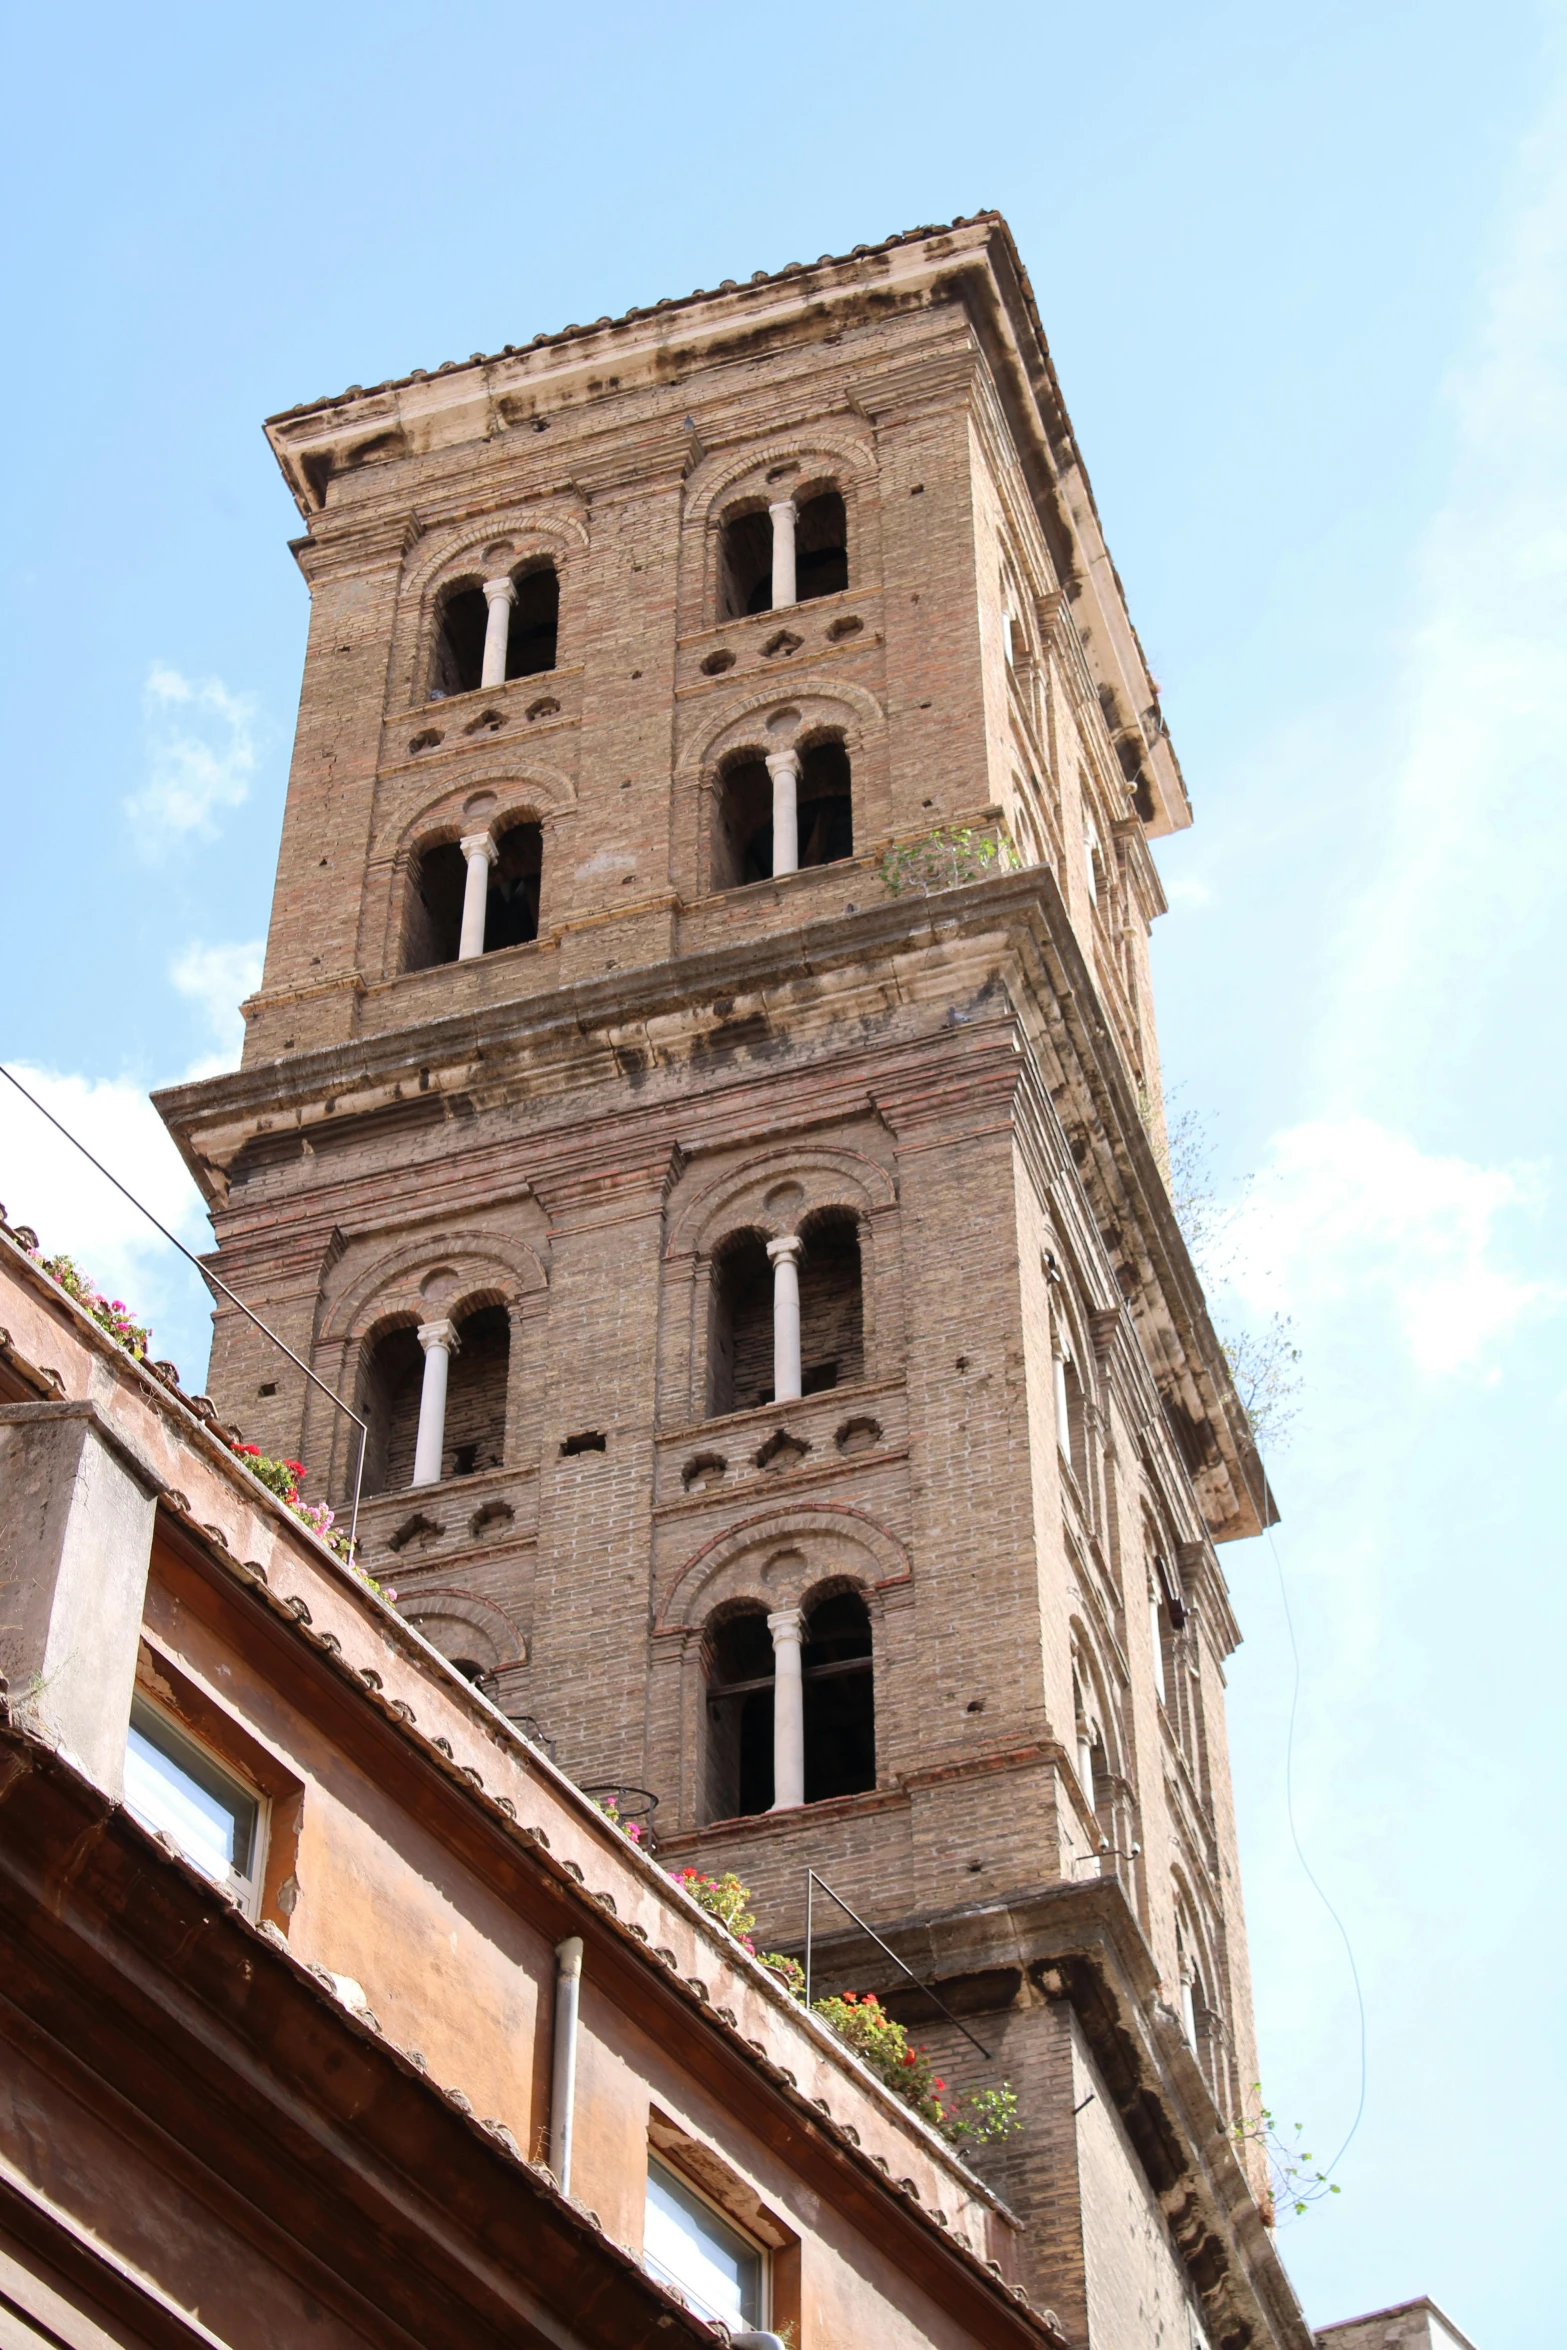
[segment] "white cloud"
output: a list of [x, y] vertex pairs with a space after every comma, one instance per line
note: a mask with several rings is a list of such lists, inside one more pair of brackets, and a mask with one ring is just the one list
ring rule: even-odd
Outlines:
[[216, 813], [239, 806], [247, 797], [257, 761], [255, 702], [253, 696], [232, 694], [217, 678], [194, 683], [169, 666], [153, 665], [142, 694], [150, 773], [145, 787], [126, 801], [143, 855], [156, 858], [174, 839], [187, 836], [216, 837]]
[[261, 984], [264, 945], [260, 940], [212, 945], [192, 940], [171, 963], [169, 977], [178, 992], [202, 1011], [215, 1049], [185, 1072], [188, 1079], [218, 1074], [237, 1066], [245, 1029], [238, 1006]]
[[1567, 703], [1567, 90], [1558, 89], [1524, 151], [1498, 262], [1480, 288], [1480, 322], [1469, 356], [1446, 386], [1456, 437], [1450, 486], [1420, 548], [1402, 694], [1405, 749], [1390, 798], [1385, 843], [1341, 937], [1334, 1005], [1320, 1042], [1330, 1094], [1342, 1104], [1417, 1103], [1461, 1051], [1478, 1048], [1517, 969], [1518, 952], [1544, 940], [1567, 851], [1567, 794], [1562, 793], [1561, 714]]
[[1459, 1158], [1427, 1154], [1407, 1137], [1365, 1116], [1309, 1121], [1274, 1136], [1270, 1162], [1224, 1225], [1225, 1281], [1249, 1311], [1306, 1317], [1346, 1303], [1365, 1313], [1375, 1301], [1390, 1310], [1415, 1368], [1431, 1376], [1469, 1370], [1490, 1374], [1489, 1355], [1524, 1317], [1561, 1306], [1565, 1293], [1549, 1282], [1524, 1278], [1506, 1263], [1497, 1227], [1508, 1212], [1535, 1206], [1540, 1182], [1532, 1169], [1482, 1166]]
[[[152, 1326], [157, 1352], [175, 1355], [193, 1381], [201, 1376], [208, 1344], [208, 1296], [198, 1276], [144, 1218], [9, 1085], [0, 1080], [0, 1195], [11, 1221], [35, 1228], [46, 1254], [67, 1253], [107, 1294], [122, 1298], [139, 1320]], [[92, 1079], [14, 1063], [19, 1080], [187, 1246], [199, 1252], [213, 1243], [198, 1191], [141, 1085], [127, 1079]]]

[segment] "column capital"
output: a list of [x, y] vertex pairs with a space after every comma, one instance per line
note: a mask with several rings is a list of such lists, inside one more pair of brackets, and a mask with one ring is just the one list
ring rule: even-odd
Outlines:
[[769, 772], [775, 779], [781, 774], [791, 774], [798, 780], [801, 774], [801, 761], [798, 751], [791, 748], [764, 753], [765, 762]]
[[460, 1342], [455, 1324], [449, 1319], [444, 1318], [418, 1325], [417, 1334], [421, 1346], [427, 1354], [434, 1348], [439, 1348], [450, 1354], [457, 1352]]
[[803, 1610], [797, 1606], [768, 1613], [766, 1620], [775, 1648], [781, 1643], [799, 1645], [803, 1642], [804, 1623]]
[[486, 831], [463, 836], [458, 844], [465, 859], [469, 860], [482, 855], [491, 866], [498, 860], [498, 848], [491, 834]]
[[803, 1243], [798, 1235], [791, 1234], [778, 1237], [767, 1242], [766, 1248], [769, 1261], [775, 1266], [784, 1261], [798, 1264], [803, 1252]]
[[792, 495], [781, 499], [769, 502], [768, 511], [772, 518], [785, 517], [794, 521], [798, 516], [798, 508]]
[[492, 605], [498, 600], [503, 600], [509, 604], [515, 604], [517, 599], [515, 584], [509, 576], [503, 576], [483, 582], [483, 592], [488, 604]]

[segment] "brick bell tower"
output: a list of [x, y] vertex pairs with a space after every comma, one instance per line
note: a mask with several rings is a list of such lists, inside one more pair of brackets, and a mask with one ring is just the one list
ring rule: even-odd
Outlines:
[[[1255, 2147], [1235, 2148], [1257, 2077], [1221, 1691], [1237, 1631], [1213, 1546], [1261, 1528], [1271, 1497], [1167, 1197], [1147, 937], [1164, 904], [1147, 845], [1191, 813], [1010, 232], [989, 213], [289, 411], [266, 429], [301, 514], [311, 625], [263, 986], [249, 1004], [242, 1070], [158, 1097], [213, 1210], [224, 1278], [369, 1419], [362, 1555], [428, 1635], [514, 1715], [540, 1723], [575, 1778], [653, 1790], [661, 1855], [743, 1877], [769, 1943], [800, 1946], [808, 1865], [893, 1943], [985, 2047], [983, 2057], [839, 1920], [816, 1954], [819, 1980], [886, 1988], [963, 2086], [1012, 2080], [1025, 2127], [974, 2158], [1029, 2226], [1034, 2288], [1089, 2345], [1309, 2342], [1264, 2222]], [[223, 1412], [341, 1504], [352, 1484], [351, 1428], [222, 1310], [208, 1383]]]

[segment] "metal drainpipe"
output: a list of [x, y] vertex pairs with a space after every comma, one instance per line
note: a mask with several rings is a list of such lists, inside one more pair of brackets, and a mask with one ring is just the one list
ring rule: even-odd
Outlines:
[[572, 1936], [556, 1945], [557, 1970], [555, 1996], [551, 2114], [550, 2167], [563, 2194], [570, 2190], [580, 1986], [584, 1945], [581, 1937]]

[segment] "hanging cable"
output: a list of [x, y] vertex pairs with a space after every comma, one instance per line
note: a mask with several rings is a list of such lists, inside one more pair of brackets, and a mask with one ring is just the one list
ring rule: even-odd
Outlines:
[[349, 1537], [349, 1558], [354, 1555], [367, 1437], [367, 1424], [322, 1379], [174, 1234], [38, 1100], [4, 1063], [0, 1063], [0, 1075], [138, 1211], [194, 1268], [204, 1283], [221, 1294], [301, 1371], [307, 1380], [351, 1419], [359, 1430]]

